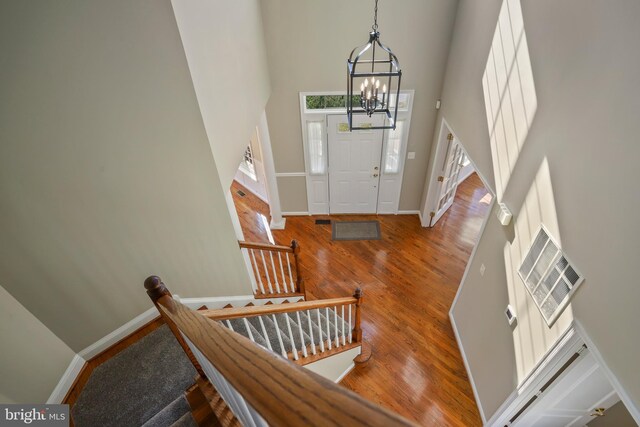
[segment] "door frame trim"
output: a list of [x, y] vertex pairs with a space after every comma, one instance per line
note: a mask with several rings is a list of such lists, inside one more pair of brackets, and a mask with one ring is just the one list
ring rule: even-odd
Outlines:
[[435, 147], [434, 156], [432, 160], [431, 171], [427, 175], [427, 182], [424, 184], [427, 191], [424, 203], [421, 209], [421, 216], [422, 218], [421, 225], [428, 228], [430, 220], [430, 212], [434, 211], [437, 203], [437, 186], [435, 185], [437, 176], [436, 161], [441, 154], [441, 142], [447, 133], [451, 133], [460, 145], [463, 151], [469, 160], [474, 170], [482, 182], [486, 190], [492, 195], [492, 199], [495, 199], [496, 195], [494, 191], [482, 173], [477, 167], [473, 159], [469, 154], [465, 147], [464, 142], [458, 137], [453, 129], [444, 117], [442, 117], [437, 139], [435, 141]]
[[531, 372], [514, 390], [491, 418], [486, 422], [486, 426], [501, 427], [506, 425], [509, 418], [518, 408], [529, 400], [536, 393], [540, 386], [546, 382], [565, 361], [583, 345], [585, 345], [596, 361], [620, 399], [636, 422], [640, 425], [640, 411], [613, 373], [607, 365], [598, 349], [588, 335], [580, 322], [574, 319], [569, 327]]
[[[307, 129], [306, 123], [309, 121], [324, 122], [324, 131], [323, 139], [324, 147], [328, 148], [327, 121], [327, 115], [332, 114], [346, 114], [346, 107], [341, 109], [339, 108], [310, 110], [306, 109], [305, 97], [309, 95], [346, 95], [346, 91], [317, 91], [299, 92], [300, 121], [304, 160], [304, 175], [306, 184], [307, 208], [310, 215], [325, 214], [329, 214], [329, 184], [328, 167], [325, 175], [310, 175]], [[403, 89], [400, 94], [409, 94], [409, 101], [406, 109], [398, 110], [398, 120], [404, 120], [406, 125], [405, 133], [402, 150], [401, 169], [398, 174], [398, 178], [400, 183], [396, 201], [396, 206], [393, 212], [385, 212], [385, 214], [396, 214], [398, 213], [406, 163], [412, 114], [415, 96], [415, 90], [411, 89]], [[311, 191], [314, 183], [321, 183], [326, 192], [327, 198], [326, 202], [321, 203], [315, 202]], [[383, 139], [383, 153], [386, 146], [388, 134], [385, 133]], [[376, 206], [376, 213], [378, 210], [378, 206]]]

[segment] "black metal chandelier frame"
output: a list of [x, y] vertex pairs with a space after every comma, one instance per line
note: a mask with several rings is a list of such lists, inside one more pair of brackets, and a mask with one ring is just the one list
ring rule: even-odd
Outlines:
[[[347, 111], [349, 130], [395, 129], [400, 95], [400, 86], [402, 74], [397, 57], [391, 50], [380, 42], [380, 36], [377, 23], [377, 6], [378, 0], [375, 1], [374, 23], [369, 34], [369, 40], [365, 45], [354, 48], [351, 53], [347, 62]], [[372, 84], [374, 79], [386, 78], [389, 90], [388, 95], [383, 91], [382, 101], [378, 99], [378, 89], [375, 90], [375, 95], [372, 102], [362, 90], [359, 95], [360, 103], [353, 102], [358, 95], [354, 93], [354, 79], [372, 78]], [[370, 118], [374, 114], [384, 114], [388, 120], [384, 126], [354, 126], [353, 115], [367, 114]], [[397, 78], [394, 106], [390, 108], [391, 91], [394, 78]], [[376, 48], [381, 49], [383, 58], [376, 58]], [[370, 49], [371, 51], [371, 59], [361, 59]], [[375, 71], [381, 69], [385, 71]]]

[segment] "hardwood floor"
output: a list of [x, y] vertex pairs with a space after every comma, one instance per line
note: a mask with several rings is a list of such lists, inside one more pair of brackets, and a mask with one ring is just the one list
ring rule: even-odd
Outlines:
[[[300, 266], [310, 300], [351, 295], [356, 287], [362, 287], [364, 294], [362, 326], [365, 340], [372, 346], [372, 357], [367, 363], [359, 365], [342, 381], [342, 385], [423, 425], [434, 426], [479, 426], [481, 421], [449, 319], [448, 313], [489, 206], [487, 193], [477, 175], [473, 174], [460, 185], [454, 204], [432, 229], [422, 228], [416, 215], [394, 215], [304, 216], [287, 218], [286, 229], [272, 231], [275, 243], [286, 245], [294, 238], [301, 244]], [[268, 242], [269, 207], [235, 182], [232, 191], [246, 240]], [[331, 241], [331, 225], [315, 225], [318, 218], [337, 220], [380, 220], [383, 239], [376, 241]], [[241, 188], [247, 195], [242, 198], [235, 192]]]

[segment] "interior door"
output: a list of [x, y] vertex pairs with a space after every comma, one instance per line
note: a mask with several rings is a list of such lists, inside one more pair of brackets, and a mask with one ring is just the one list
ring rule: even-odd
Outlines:
[[604, 415], [607, 409], [620, 400], [613, 388], [592, 354], [585, 350], [587, 354], [582, 355], [572, 366], [547, 389], [541, 394], [539, 399], [522, 415], [515, 420], [512, 426], [561, 427], [570, 427], [585, 426], [593, 417]]
[[[383, 140], [383, 130], [365, 130], [349, 131], [346, 115], [328, 115], [328, 121], [329, 193], [330, 214], [376, 213], [377, 205], [382, 144]], [[354, 125], [363, 126], [382, 126], [384, 120], [380, 117], [369, 117], [365, 115], [358, 115], [353, 117]]]
[[446, 138], [440, 145], [444, 144], [444, 154], [439, 160], [440, 171], [437, 177], [439, 184], [439, 189], [436, 207], [434, 211], [435, 213], [430, 225], [434, 225], [449, 208], [453, 203], [457, 189], [460, 172], [463, 166], [464, 151], [461, 145], [455, 138], [453, 134], [449, 133]]

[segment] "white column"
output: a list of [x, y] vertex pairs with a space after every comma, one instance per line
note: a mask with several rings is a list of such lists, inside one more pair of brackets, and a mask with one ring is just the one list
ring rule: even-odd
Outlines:
[[271, 219], [270, 226], [271, 229], [285, 229], [286, 218], [283, 218], [281, 208], [277, 184], [276, 174], [266, 114], [263, 110], [257, 127], [258, 131], [258, 137], [262, 153], [263, 164], [266, 181], [266, 189], [269, 202]]

